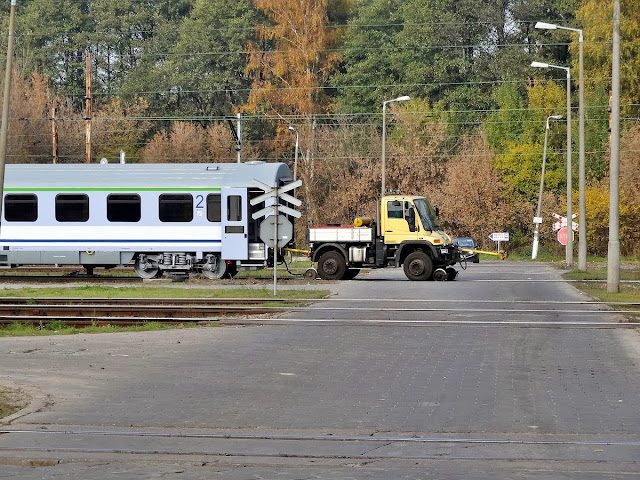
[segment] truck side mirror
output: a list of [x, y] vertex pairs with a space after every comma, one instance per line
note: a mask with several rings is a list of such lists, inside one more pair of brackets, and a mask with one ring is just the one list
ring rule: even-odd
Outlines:
[[439, 217], [439, 207], [437, 206], [436, 205], [435, 210], [436, 217]]

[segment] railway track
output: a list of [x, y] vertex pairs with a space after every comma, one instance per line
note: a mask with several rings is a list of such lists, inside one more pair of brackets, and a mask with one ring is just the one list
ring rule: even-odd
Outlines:
[[111, 325], [124, 326], [139, 325], [150, 321], [168, 323], [193, 323], [217, 321], [228, 316], [250, 315], [254, 316], [269, 313], [283, 313], [287, 304], [299, 304], [299, 301], [287, 300], [276, 300], [276, 304], [282, 304], [283, 307], [265, 306], [266, 299], [144, 299], [44, 298], [33, 299], [19, 298], [1, 298], [0, 303], [0, 326], [15, 323], [47, 324], [55, 322], [61, 322], [69, 326]]
[[[188, 280], [191, 282], [200, 282], [204, 285], [217, 282], [232, 286], [249, 282], [270, 284], [273, 280], [273, 276], [235, 278], [232, 280], [215, 280], [206, 278], [192, 277], [188, 277], [180, 275], [170, 276], [159, 279], [146, 280], [136, 276], [114, 275], [112, 276], [75, 274], [40, 274], [34, 273], [17, 275], [11, 274], [0, 274], [0, 282], [9, 283], [32, 283], [36, 284], [55, 283], [75, 283], [79, 282], [104, 284], [117, 283], [126, 283], [137, 284], [148, 283], [157, 284], [169, 283], [175, 280]], [[300, 276], [289, 277], [283, 276], [278, 278], [279, 282], [283, 283], [308, 282]]]
[[[512, 434], [458, 435], [389, 435], [374, 433], [367, 435], [312, 433], [240, 432], [174, 429], [156, 429], [144, 431], [133, 429], [116, 428], [109, 430], [71, 427], [62, 429], [52, 428], [42, 429], [13, 427], [0, 429], [0, 458], [29, 458], [51, 463], [68, 462], [109, 461], [121, 464], [142, 458], [146, 461], [166, 460], [181, 463], [199, 461], [199, 465], [222, 461], [229, 464], [263, 464], [269, 458], [271, 463], [313, 462], [320, 465], [351, 465], [355, 462], [362, 467], [373, 461], [388, 466], [395, 465], [387, 462], [411, 462], [403, 466], [426, 460], [440, 460], [445, 456], [447, 460], [478, 461], [539, 462], [548, 468], [548, 463], [567, 464], [576, 463], [577, 470], [606, 468], [610, 472], [614, 468], [617, 473], [637, 471], [640, 442], [637, 435], [524, 435]], [[620, 460], [621, 455], [630, 455], [631, 460]]]
[[[487, 301], [480, 301], [472, 308], [463, 308], [446, 301], [418, 301], [388, 300], [390, 306], [383, 308], [360, 306], [358, 299], [339, 299], [233, 298], [60, 298], [44, 297], [38, 298], [6, 297], [0, 299], [0, 326], [15, 323], [29, 323], [39, 325], [61, 322], [69, 326], [111, 325], [124, 326], [139, 325], [151, 321], [165, 323], [206, 323], [215, 322], [252, 325], [259, 324], [298, 324], [305, 325], [336, 324], [430, 326], [450, 324], [465, 324], [491, 326], [546, 326], [590, 328], [635, 328], [637, 324], [611, 321], [611, 315], [629, 314], [635, 318], [640, 314], [639, 304], [615, 302], [615, 305], [635, 309], [623, 311], [602, 308], [611, 304], [591, 302], [544, 303], [515, 301], [508, 305]], [[521, 315], [546, 315], [550, 313], [563, 316], [564, 322], [523, 321]], [[428, 319], [433, 312], [446, 312], [450, 318], [439, 321]], [[393, 320], [382, 318], [392, 312], [407, 314], [406, 318]], [[298, 318], [273, 318], [285, 313], [302, 313]], [[576, 307], [589, 305], [589, 309]]]

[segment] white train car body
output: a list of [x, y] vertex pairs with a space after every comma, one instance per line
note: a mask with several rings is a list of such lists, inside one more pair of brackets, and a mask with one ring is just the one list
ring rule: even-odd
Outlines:
[[6, 165], [2, 219], [0, 225], [0, 266], [7, 267], [28, 264], [80, 264], [86, 267], [124, 265], [133, 261], [139, 275], [145, 278], [158, 276], [167, 271], [199, 271], [212, 278], [235, 273], [238, 269], [263, 267], [268, 259], [267, 247], [259, 238], [259, 220], [252, 219], [251, 214], [266, 205], [250, 206], [249, 199], [264, 192], [254, 187], [253, 179], [271, 186], [283, 186], [291, 181], [290, 169], [283, 163], [250, 162], [231, 164], [116, 164]]

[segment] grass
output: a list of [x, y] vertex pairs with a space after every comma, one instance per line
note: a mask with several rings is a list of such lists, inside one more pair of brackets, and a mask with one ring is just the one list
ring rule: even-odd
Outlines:
[[[313, 266], [311, 260], [306, 260], [302, 261], [298, 261], [288, 262], [286, 267], [284, 264], [278, 264], [277, 269], [277, 275], [284, 278], [291, 277], [290, 271], [294, 274], [302, 275], [305, 270]], [[235, 278], [273, 278], [273, 268], [269, 268], [267, 268], [256, 270], [242, 271], [238, 272]], [[288, 266], [289, 272], [287, 269]]]
[[65, 326], [62, 322], [55, 321], [47, 324], [36, 325], [16, 322], [0, 329], [0, 337], [17, 336], [34, 336], [57, 335], [68, 335], [82, 333], [104, 333], [152, 331], [185, 328], [191, 328], [197, 326], [196, 324], [166, 324], [150, 321], [142, 323], [136, 326], [132, 326], [122, 327], [110, 325], [102, 326], [95, 325], [81, 328], [69, 326]]
[[[563, 274], [563, 278], [576, 281], [573, 285], [580, 290], [599, 301], [606, 302], [627, 302], [640, 303], [640, 283], [620, 283], [620, 291], [615, 293], [609, 293], [607, 290], [607, 272], [606, 265], [599, 264], [589, 266], [587, 271], [572, 270]], [[620, 271], [620, 280], [640, 281], [640, 265], [636, 264], [624, 264]], [[621, 310], [632, 310], [637, 311], [638, 307], [633, 307], [616, 305], [612, 305], [613, 308]], [[627, 317], [630, 322], [640, 322], [640, 316], [636, 315], [630, 315]]]
[[95, 285], [74, 287], [55, 287], [12, 289], [0, 290], [0, 297], [26, 297], [35, 303], [38, 297], [70, 297], [93, 298], [228, 298], [272, 299], [277, 298], [298, 299], [321, 298], [329, 294], [329, 290], [307, 290], [303, 289], [287, 290], [279, 290], [274, 297], [272, 288], [218, 288], [214, 289], [199, 287], [176, 288], [164, 287], [132, 286], [119, 287]]
[[[565, 253], [563, 248], [554, 247], [553, 249], [541, 245], [535, 261], [530, 258], [532, 253], [531, 246], [521, 247], [508, 251], [508, 260], [525, 261], [545, 262], [552, 263], [565, 263]], [[607, 257], [587, 256], [587, 263], [596, 267], [601, 264], [607, 265]], [[640, 262], [640, 257], [622, 257], [620, 262], [632, 264]], [[577, 251], [574, 254], [574, 261], [577, 262]], [[577, 239], [574, 243], [577, 249]]]
[[[578, 270], [572, 270], [565, 273], [563, 277], [569, 280], [600, 280], [607, 281], [607, 272], [606, 265], [601, 266], [597, 265], [595, 266], [589, 266], [587, 271], [585, 272]], [[620, 269], [620, 280], [633, 280], [640, 281], [640, 267], [630, 265]]]

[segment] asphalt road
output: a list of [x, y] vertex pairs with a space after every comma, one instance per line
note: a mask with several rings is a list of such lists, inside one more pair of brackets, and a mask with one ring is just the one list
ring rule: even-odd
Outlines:
[[253, 325], [128, 334], [81, 335], [69, 337], [9, 338], [0, 339], [0, 384], [25, 388], [33, 394], [32, 406], [6, 423], [0, 436], [0, 478], [122, 478], [337, 479], [456, 478], [487, 479], [640, 478], [640, 338], [638, 331], [620, 323], [621, 316], [587, 303], [583, 295], [561, 280], [557, 271], [543, 265], [489, 262], [471, 266], [454, 282], [408, 282], [397, 269], [378, 270], [355, 280], [326, 285], [334, 291], [332, 298], [279, 319], [261, 319]]

